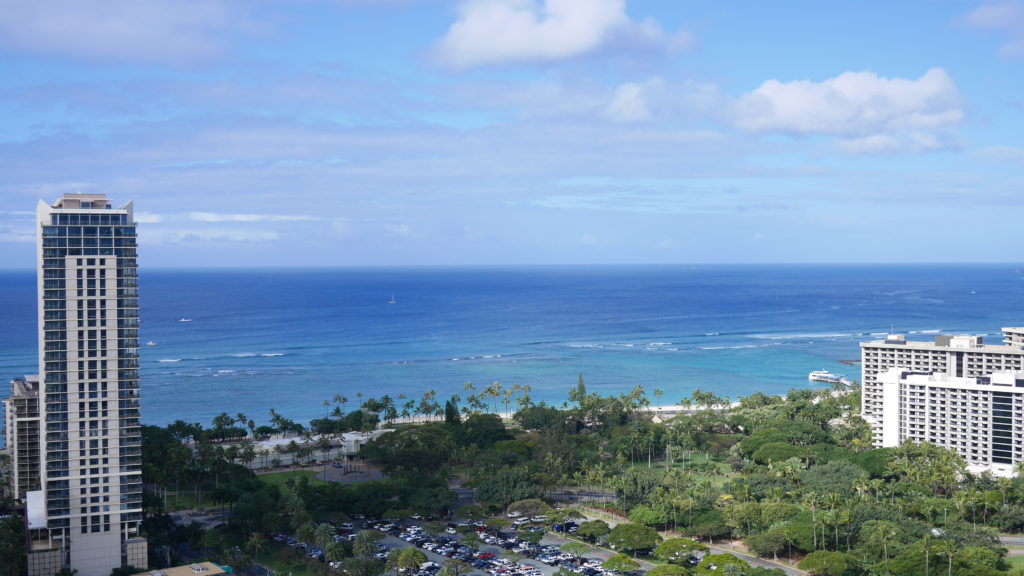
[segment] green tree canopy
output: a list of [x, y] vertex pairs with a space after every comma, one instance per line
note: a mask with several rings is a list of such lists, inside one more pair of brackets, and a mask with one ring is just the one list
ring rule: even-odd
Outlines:
[[448, 460], [456, 444], [451, 428], [442, 424], [435, 423], [404, 428], [381, 436], [361, 448], [360, 455], [380, 461], [387, 473], [406, 470], [416, 473], [433, 473], [442, 467]]
[[629, 518], [631, 522], [651, 526], [663, 525], [669, 522], [669, 518], [668, 511], [663, 508], [642, 504], [630, 509]]
[[709, 551], [708, 546], [687, 538], [670, 538], [665, 540], [656, 547], [653, 553], [654, 557], [662, 561], [677, 564], [683, 564], [698, 551], [705, 552]]
[[661, 564], [646, 572], [644, 576], [687, 576], [691, 573], [688, 569], [682, 566], [671, 564]]
[[661, 537], [654, 528], [637, 524], [626, 523], [616, 525], [610, 532], [607, 538], [608, 544], [615, 549], [635, 554], [641, 551], [654, 549], [661, 541]]
[[799, 562], [798, 567], [814, 576], [858, 576], [861, 571], [855, 558], [849, 554], [842, 552], [819, 550], [809, 554]]
[[578, 558], [582, 556], [590, 550], [590, 547], [578, 541], [570, 541], [561, 546], [560, 550], [565, 553], [574, 556]]
[[513, 415], [513, 419], [524, 429], [529, 430], [538, 430], [564, 425], [567, 416], [556, 408], [544, 405], [537, 405], [523, 408], [519, 410]]
[[509, 512], [516, 512], [524, 516], [531, 517], [539, 515], [546, 515], [551, 513], [553, 509], [549, 504], [539, 499], [532, 498], [517, 501], [510, 504], [507, 508]]
[[751, 568], [748, 563], [736, 557], [729, 554], [709, 554], [704, 556], [700, 563], [694, 568], [694, 574], [701, 576], [722, 576], [730, 565], [738, 567], [742, 571], [747, 571]]
[[470, 415], [462, 425], [462, 436], [464, 444], [473, 444], [480, 448], [487, 448], [500, 441], [510, 440], [511, 436], [506, 429], [500, 417], [494, 414], [477, 414]]
[[503, 509], [513, 502], [521, 500], [539, 498], [542, 494], [543, 490], [535, 481], [529, 469], [524, 466], [503, 466], [479, 470], [472, 480], [472, 484], [476, 489], [476, 497], [478, 501]]
[[580, 524], [577, 530], [577, 535], [591, 541], [597, 541], [602, 539], [610, 533], [611, 529], [607, 523], [599, 519], [584, 522]]
[[841, 460], [835, 460], [809, 468], [800, 474], [800, 482], [805, 492], [813, 492], [819, 494], [835, 493], [840, 494], [851, 494], [854, 484], [867, 478], [868, 474], [864, 469], [853, 463]]
[[639, 562], [628, 555], [620, 553], [613, 556], [602, 563], [602, 567], [608, 570], [613, 570], [619, 572], [630, 572], [639, 570], [640, 566]]
[[18, 516], [12, 515], [7, 518], [0, 520], [0, 576], [19, 576], [27, 570], [27, 558], [25, 548], [27, 540], [24, 519]]

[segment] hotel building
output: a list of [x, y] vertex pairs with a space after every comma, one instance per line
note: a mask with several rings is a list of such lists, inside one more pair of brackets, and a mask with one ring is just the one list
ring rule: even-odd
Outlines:
[[1024, 459], [1024, 372], [1000, 372], [976, 378], [920, 373], [893, 367], [879, 376], [885, 407], [880, 422], [882, 447], [896, 446], [908, 439], [918, 442], [926, 442], [955, 450], [963, 457], [972, 471], [978, 472], [987, 470], [1001, 476], [1012, 476], [1014, 464]]
[[28, 491], [36, 491], [40, 489], [40, 452], [39, 383], [37, 375], [12, 380], [10, 396], [3, 401], [4, 405], [6, 450], [11, 460], [10, 494], [16, 499], [24, 501]]
[[[970, 463], [980, 465], [1010, 464], [1020, 460], [1019, 446], [1009, 451], [1007, 445], [996, 446], [991, 443], [1006, 430], [990, 428], [996, 424], [994, 410], [1004, 410], [1006, 401], [1019, 402], [1019, 397], [1013, 375], [1024, 371], [1024, 328], [1004, 328], [1002, 345], [985, 345], [982, 336], [961, 336], [937, 335], [932, 342], [907, 341], [904, 336], [890, 335], [884, 340], [861, 343], [862, 361], [862, 415], [872, 427], [873, 445], [878, 446], [894, 446], [909, 438], [954, 448], [961, 452]], [[1022, 413], [1012, 412], [1012, 423], [1022, 423]], [[961, 416], [974, 419], [964, 422], [955, 420]], [[951, 411], [947, 416], [940, 411], [942, 407]]]
[[139, 420], [138, 320], [136, 234], [132, 203], [114, 209], [103, 194], [67, 194], [51, 205], [41, 201], [37, 208], [39, 377], [15, 382], [6, 405], [9, 448], [17, 452], [36, 435], [38, 449], [35, 455], [26, 447], [25, 456], [13, 459], [16, 485], [27, 506], [30, 539], [29, 576], [51, 576], [62, 568], [77, 570], [78, 576], [108, 576], [113, 568], [129, 565], [144, 569], [148, 566], [146, 541], [138, 536], [142, 515], [141, 440]]

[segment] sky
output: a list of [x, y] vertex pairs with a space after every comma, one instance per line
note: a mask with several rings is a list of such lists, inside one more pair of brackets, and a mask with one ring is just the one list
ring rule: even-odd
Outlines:
[[34, 267], [34, 208], [70, 192], [105, 193], [116, 206], [132, 200], [139, 225], [140, 266], [148, 267], [925, 262], [1019, 262], [1021, 218], [1024, 213], [1024, 1], [914, 0], [898, 1], [516, 0], [0, 0], [0, 268]]

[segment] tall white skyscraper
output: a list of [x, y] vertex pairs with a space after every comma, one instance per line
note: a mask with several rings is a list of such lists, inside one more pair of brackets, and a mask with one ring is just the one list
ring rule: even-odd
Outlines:
[[136, 230], [131, 203], [114, 209], [103, 194], [67, 194], [50, 206], [41, 200], [37, 208], [39, 402], [40, 438], [40, 490], [26, 493], [31, 541], [30, 574], [50, 576], [63, 567], [77, 570], [78, 576], [107, 576], [113, 568], [126, 565], [147, 568], [146, 541], [138, 537], [142, 513], [141, 436], [139, 420], [139, 376]]

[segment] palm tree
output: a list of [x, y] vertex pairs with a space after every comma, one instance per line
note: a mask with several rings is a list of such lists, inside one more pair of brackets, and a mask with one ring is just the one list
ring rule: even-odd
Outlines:
[[463, 576], [473, 571], [473, 567], [466, 563], [452, 558], [444, 561], [441, 571], [439, 572], [439, 576]]
[[401, 557], [403, 548], [394, 548], [388, 552], [384, 567], [385, 573], [390, 572], [396, 574], [403, 568], [401, 564]]
[[930, 532], [926, 532], [923, 538], [923, 545], [925, 556], [925, 576], [930, 576], [930, 567], [929, 569], [931, 546], [931, 541], [932, 537]]
[[222, 540], [222, 535], [217, 529], [210, 529], [203, 532], [200, 542], [204, 552], [204, 556], [209, 557], [210, 552], [210, 548], [214, 548], [220, 544]]
[[332, 447], [331, 437], [325, 434], [321, 434], [317, 441], [317, 447], [321, 453], [321, 458], [324, 463], [324, 470], [326, 473], [327, 461], [329, 458]]
[[400, 568], [416, 570], [422, 564], [427, 561], [426, 555], [421, 551], [415, 548], [403, 548], [398, 558], [398, 563]]
[[316, 546], [322, 550], [326, 550], [329, 544], [334, 543], [334, 528], [329, 524], [319, 524], [314, 531], [313, 537], [313, 541]]
[[[313, 544], [316, 529], [314, 524], [310, 521], [301, 525], [296, 532], [296, 539], [301, 542], [307, 545]], [[306, 553], [306, 570], [309, 571], [310, 562], [313, 557]]]
[[[507, 416], [509, 412], [512, 399], [514, 394], [514, 390], [510, 389], [503, 390], [502, 398], [502, 402], [505, 406], [505, 412]], [[514, 385], [518, 387], [518, 384]]]
[[888, 521], [879, 521], [877, 525], [878, 533], [883, 545], [883, 550], [884, 560], [886, 568], [886, 572], [890, 572], [889, 564], [888, 543], [892, 539], [898, 536], [898, 529], [894, 522]]
[[333, 541], [324, 548], [325, 558], [326, 562], [338, 562], [346, 557], [346, 551], [345, 547], [342, 543]]
[[942, 553], [948, 558], [948, 576], [952, 576], [953, 560], [957, 551], [956, 542], [949, 538], [943, 540], [941, 548]]
[[368, 556], [374, 554], [377, 550], [377, 542], [382, 539], [383, 535], [379, 532], [371, 530], [361, 530], [355, 537], [352, 548], [354, 554], [361, 556]]
[[258, 562], [260, 552], [262, 551], [265, 546], [266, 542], [265, 538], [258, 532], [253, 532], [250, 536], [246, 543], [246, 547], [253, 555], [254, 559]]
[[299, 527], [296, 532], [296, 539], [300, 542], [307, 544], [313, 544], [316, 527], [312, 522], [306, 522]]
[[733, 564], [728, 564], [723, 567], [723, 576], [740, 576], [744, 573], [742, 569], [739, 565]]

